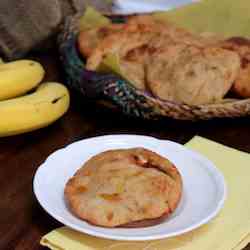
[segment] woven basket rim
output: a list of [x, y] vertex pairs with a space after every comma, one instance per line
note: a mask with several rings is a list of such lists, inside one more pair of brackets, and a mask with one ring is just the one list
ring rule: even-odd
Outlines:
[[[183, 103], [178, 103], [173, 101], [163, 100], [159, 98], [153, 96], [147, 95], [147, 98], [163, 107], [166, 105], [174, 106], [188, 112], [197, 113], [196, 115], [199, 119], [203, 119], [202, 115], [204, 112], [204, 119], [219, 117], [235, 117], [244, 116], [250, 114], [250, 98], [241, 99], [223, 98], [222, 102], [207, 104], [195, 105], [191, 105]], [[65, 36], [70, 32], [74, 32], [77, 36], [79, 32], [80, 32], [76, 25], [77, 21], [82, 15], [82, 13], [77, 13], [67, 17], [64, 23], [61, 28], [61, 34]], [[139, 94], [145, 96], [145, 92], [138, 89], [134, 87], [135, 91]], [[78, 53], [79, 58], [82, 62], [80, 53]], [[119, 76], [123, 80], [130, 84], [126, 80]], [[64, 41], [60, 40], [59, 45]]]

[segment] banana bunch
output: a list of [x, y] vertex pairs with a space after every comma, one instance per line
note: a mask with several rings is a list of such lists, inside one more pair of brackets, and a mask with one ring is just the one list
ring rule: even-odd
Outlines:
[[19, 134], [31, 131], [47, 126], [61, 117], [68, 109], [70, 101], [69, 93], [66, 87], [59, 83], [53, 82], [41, 83], [45, 73], [42, 65], [37, 62], [30, 60], [19, 60], [7, 63], [5, 63], [0, 60], [0, 137]]

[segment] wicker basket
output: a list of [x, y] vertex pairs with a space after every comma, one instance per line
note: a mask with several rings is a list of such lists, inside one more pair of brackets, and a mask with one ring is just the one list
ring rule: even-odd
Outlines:
[[224, 99], [223, 102], [214, 104], [192, 106], [184, 104], [180, 104], [168, 101], [164, 101], [154, 97], [149, 93], [136, 89], [129, 83], [125, 80], [113, 74], [104, 74], [86, 70], [84, 67], [84, 63], [77, 49], [76, 40], [78, 33], [78, 29], [77, 22], [80, 16], [76, 15], [67, 18], [63, 26], [58, 39], [60, 57], [66, 74], [68, 86], [80, 93], [85, 97], [97, 100], [104, 100], [113, 104], [125, 114], [148, 119], [158, 119], [164, 117], [169, 117], [181, 120], [205, 120], [215, 118], [232, 117], [230, 118], [245, 116], [250, 114], [250, 99], [239, 100], [235, 99]]

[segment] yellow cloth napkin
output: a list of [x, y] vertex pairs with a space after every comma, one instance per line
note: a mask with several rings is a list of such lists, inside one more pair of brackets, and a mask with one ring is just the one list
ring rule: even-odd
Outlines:
[[182, 27], [186, 28], [194, 32], [210, 32], [219, 34], [228, 37], [233, 36], [237, 36], [250, 37], [250, 0], [201, 0], [201, 1], [173, 10], [155, 14], [155, 16], [161, 17], [171, 21]]
[[245, 153], [222, 145], [206, 139], [196, 136], [191, 141], [186, 144], [188, 148], [199, 152], [214, 162], [224, 175], [228, 186], [228, 197], [223, 208], [217, 217], [207, 224], [193, 231], [180, 236], [162, 240], [142, 242], [127, 242], [107, 240], [86, 235], [77, 232], [66, 227], [59, 228], [44, 236], [41, 240], [41, 244], [48, 247], [53, 250], [144, 250], [232, 250], [239, 250], [245, 247], [250, 241], [250, 197], [249, 193], [250, 189], [250, 154]]

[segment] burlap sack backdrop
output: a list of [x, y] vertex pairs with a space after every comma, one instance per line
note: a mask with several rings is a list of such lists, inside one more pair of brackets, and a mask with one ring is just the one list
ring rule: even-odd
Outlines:
[[108, 11], [109, 7], [110, 7], [105, 0], [31, 0], [10, 0], [6, 1], [0, 1], [0, 56], [9, 59], [19, 58], [32, 49], [41, 49], [47, 46], [48, 42], [56, 33], [60, 24], [63, 20], [65, 16], [83, 11], [87, 5], [91, 5], [102, 11]]

